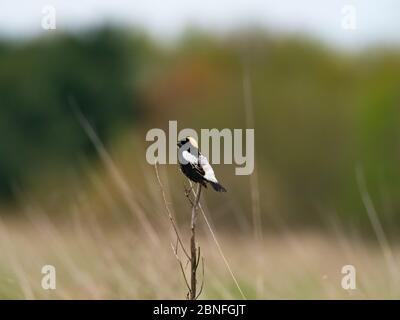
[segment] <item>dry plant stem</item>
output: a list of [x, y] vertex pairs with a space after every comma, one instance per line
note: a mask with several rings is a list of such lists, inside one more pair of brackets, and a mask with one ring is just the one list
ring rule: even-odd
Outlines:
[[[156, 176], [161, 189], [164, 202], [166, 209], [167, 214], [175, 233], [180, 246], [181, 246], [182, 250], [188, 259], [190, 259], [190, 257], [182, 242], [181, 237], [179, 231], [172, 214], [169, 208], [166, 197], [163, 185], [162, 183], [158, 172], [157, 163], [155, 163], [155, 166]], [[177, 245], [176, 248], [174, 252], [176, 257], [177, 255]]]
[[395, 278], [399, 278], [399, 271], [396, 264], [396, 260], [393, 253], [389, 243], [388, 239], [384, 230], [373, 202], [370, 195], [368, 191], [367, 185], [362, 167], [358, 166], [356, 169], [356, 178], [358, 186], [362, 199], [365, 208], [381, 249], [386, 263], [388, 267], [389, 272], [391, 272]]
[[[201, 257], [202, 265], [202, 281], [200, 289], [195, 299], [196, 301], [197, 299], [201, 294], [203, 290], [204, 286], [204, 257]], [[200, 255], [199, 253], [199, 258], [197, 259], [200, 259]], [[199, 246], [199, 250], [200, 252], [200, 248]], [[199, 264], [198, 262], [197, 265]]]
[[90, 123], [85, 117], [79, 108], [75, 100], [71, 97], [69, 97], [69, 103], [73, 110], [80, 124], [95, 147], [107, 169], [115, 185], [123, 196], [124, 200], [131, 210], [139, 220], [147, 234], [148, 234], [151, 240], [155, 245], [159, 245], [161, 241], [155, 229], [147, 217], [142, 206], [132, 198], [134, 193], [132, 192], [131, 187], [124, 178], [122, 174], [118, 169], [111, 156], [106, 149], [103, 143]]
[[177, 245], [175, 248], [172, 246], [173, 251], [176, 258], [179, 264], [180, 268], [182, 274], [186, 285], [189, 291], [189, 293], [191, 289], [187, 279], [186, 275], [182, 262], [177, 253]]
[[[253, 225], [255, 238], [257, 240], [262, 240], [263, 237], [262, 232], [262, 224], [260, 204], [259, 186], [258, 179], [257, 166], [255, 166], [253, 174], [250, 177], [251, 192], [252, 210]], [[249, 128], [254, 128], [254, 110], [252, 98], [252, 90], [251, 81], [249, 73], [248, 67], [249, 66], [245, 65], [243, 75], [243, 91], [245, 111], [246, 125]]]
[[[195, 201], [192, 206], [191, 227], [191, 237], [190, 241], [191, 255], [190, 261], [191, 263], [191, 279], [189, 296], [190, 300], [196, 300], [198, 296], [197, 295], [197, 291], [196, 284], [197, 286], [196, 273], [198, 265], [197, 261], [199, 258], [197, 257], [196, 238], [196, 230], [197, 210], [201, 193], [201, 184], [199, 184], [198, 187]], [[200, 249], [198, 249], [198, 250], [200, 254]]]
[[[220, 254], [220, 255], [224, 262], [237, 288], [241, 295], [244, 300], [248, 300], [247, 299], [242, 290], [230, 266], [224, 254], [220, 245], [212, 228], [204, 211], [200, 203], [198, 203], [200, 210], [208, 228], [213, 239]], [[189, 182], [192, 187], [192, 184], [189, 180]], [[195, 193], [193, 189], [192, 190], [193, 194]]]
[[[199, 205], [201, 190], [200, 184], [195, 197], [196, 198], [194, 202], [190, 199], [189, 195], [190, 191], [195, 191], [191, 189], [187, 190], [185, 189], [185, 194], [191, 203], [192, 209], [191, 228], [192, 232], [191, 239], [191, 250], [189, 255], [184, 245], [174, 218], [168, 204], [163, 185], [160, 178], [156, 162], [155, 164], [155, 170], [157, 179], [160, 186], [167, 214], [176, 236], [176, 241], [175, 245], [171, 243], [172, 250], [178, 263], [188, 291], [187, 297], [192, 300], [196, 300], [202, 292], [204, 284], [204, 259], [202, 259], [202, 268], [203, 278], [200, 290], [198, 293], [196, 288], [197, 282], [196, 277], [196, 273], [200, 260], [200, 246], [197, 250], [196, 248], [195, 229], [197, 217], [197, 209]], [[178, 254], [179, 246], [187, 258], [187, 263], [191, 262], [191, 283], [189, 284], [182, 261]]]

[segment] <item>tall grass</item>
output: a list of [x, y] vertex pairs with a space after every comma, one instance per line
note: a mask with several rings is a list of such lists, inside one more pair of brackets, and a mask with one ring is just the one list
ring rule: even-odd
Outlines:
[[[76, 192], [74, 201], [62, 204], [63, 215], [57, 215], [33, 199], [21, 195], [18, 215], [3, 216], [0, 220], [0, 299], [35, 299], [185, 299], [187, 290], [185, 282], [181, 275], [170, 246], [174, 233], [165, 214], [165, 202], [175, 220], [183, 238], [189, 238], [188, 207], [178, 204], [174, 195], [177, 191], [183, 197], [181, 185], [161, 166], [159, 172], [163, 184], [164, 200], [160, 193], [157, 178], [151, 166], [138, 162], [134, 168], [140, 168], [141, 179], [130, 179], [127, 167], [120, 165], [123, 161], [105, 149], [88, 124], [84, 124], [101, 155], [102, 163], [98, 168], [88, 168], [86, 178], [88, 183]], [[223, 207], [207, 210], [209, 194], [205, 193], [200, 208], [206, 223], [200, 223], [197, 235], [206, 263], [204, 288], [200, 299], [240, 299], [244, 297], [251, 299], [284, 299], [309, 298], [329, 299], [400, 298], [400, 287], [395, 285], [399, 279], [397, 266], [400, 248], [397, 244], [390, 248], [390, 260], [395, 272], [390, 270], [380, 245], [371, 240], [367, 241], [356, 232], [346, 233], [332, 217], [330, 233], [301, 230], [292, 227], [284, 222], [261, 237], [255, 238], [253, 233], [216, 228], [212, 220], [217, 218]], [[48, 264], [56, 266], [57, 290], [44, 290], [41, 286], [41, 267]], [[357, 289], [348, 291], [341, 287], [342, 267], [348, 264], [355, 265], [357, 272]], [[368, 210], [373, 210], [364, 189], [362, 193]], [[242, 211], [243, 219], [248, 219], [250, 212]], [[325, 211], [329, 217], [335, 215]], [[178, 219], [186, 214], [185, 219]]]
[[[186, 287], [171, 253], [168, 233], [158, 233], [162, 242], [158, 244], [151, 243], [147, 234], [140, 230], [134, 221], [122, 224], [117, 222], [102, 224], [90, 213], [77, 215], [73, 222], [66, 223], [52, 222], [42, 216], [38, 208], [29, 213], [25, 212], [26, 221], [1, 221], [0, 298], [41, 299], [144, 299], [185, 299]], [[224, 250], [236, 272], [237, 279], [247, 297], [252, 299], [311, 298], [329, 299], [334, 298], [399, 298], [400, 288], [391, 286], [395, 279], [388, 271], [379, 247], [356, 240], [346, 239], [344, 235], [328, 236], [320, 234], [292, 232], [265, 236], [264, 241], [255, 241], [253, 237], [228, 234], [219, 235], [224, 244]], [[214, 244], [204, 231], [199, 237], [206, 262], [206, 281], [201, 298], [206, 299], [242, 298], [226, 269]], [[341, 288], [341, 266], [352, 263], [357, 269], [357, 290], [347, 291]], [[41, 267], [46, 264], [55, 265], [57, 272], [57, 289], [47, 291], [41, 288]], [[254, 285], [254, 274], [263, 274], [262, 290], [264, 294], [260, 295]], [[259, 252], [268, 252], [261, 260], [255, 258]], [[393, 253], [398, 257], [400, 248], [395, 246]]]

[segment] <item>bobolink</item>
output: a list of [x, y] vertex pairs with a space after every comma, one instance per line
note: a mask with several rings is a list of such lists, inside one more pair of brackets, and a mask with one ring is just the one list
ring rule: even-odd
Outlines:
[[181, 170], [188, 178], [194, 182], [199, 183], [205, 187], [207, 187], [206, 182], [210, 183], [214, 190], [220, 192], [226, 192], [226, 189], [218, 182], [216, 178], [213, 170], [206, 157], [202, 155], [199, 151], [197, 141], [192, 137], [187, 137], [177, 142], [177, 144], [179, 149], [178, 153], [180, 166]]

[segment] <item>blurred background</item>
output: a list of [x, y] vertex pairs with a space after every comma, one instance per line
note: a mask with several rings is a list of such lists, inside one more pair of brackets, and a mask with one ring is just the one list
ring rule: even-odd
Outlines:
[[[229, 193], [221, 195], [208, 190], [203, 195], [203, 205], [227, 259], [246, 297], [259, 299], [302, 298], [400, 298], [399, 240], [400, 222], [400, 8], [396, 1], [331, 1], [323, 4], [317, 0], [291, 1], [169, 1], [36, 1], [1, 1], [0, 13], [0, 298], [52, 299], [149, 298], [185, 298], [185, 286], [170, 245], [175, 241], [166, 213], [165, 204], [171, 209], [188, 243], [190, 207], [184, 193], [185, 180], [175, 165], [159, 165], [160, 186], [154, 167], [146, 162], [146, 132], [153, 128], [168, 129], [168, 120], [178, 120], [178, 129], [189, 128], [255, 128], [255, 170], [252, 176], [235, 176], [235, 165], [215, 165], [215, 172]], [[202, 298], [242, 298], [205, 223], [201, 218], [199, 243], [205, 258], [205, 286]], [[57, 268], [57, 289], [48, 291], [41, 289], [41, 266], [52, 264]], [[357, 290], [347, 291], [341, 287], [341, 267], [348, 264], [355, 265], [357, 272]], [[55, 9], [56, 29], [45, 30], [42, 26], [46, 5]], [[346, 28], [350, 5], [353, 9], [355, 28]]]

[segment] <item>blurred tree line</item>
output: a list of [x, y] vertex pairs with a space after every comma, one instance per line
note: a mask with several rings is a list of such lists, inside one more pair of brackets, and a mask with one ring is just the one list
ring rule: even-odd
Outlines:
[[[179, 128], [246, 128], [242, 81], [245, 67], [250, 74], [255, 118], [256, 160], [259, 175], [262, 213], [270, 221], [276, 219], [299, 224], [323, 224], [332, 212], [354, 225], [369, 224], [356, 182], [355, 167], [362, 167], [370, 193], [384, 224], [392, 228], [400, 228], [400, 217], [396, 214], [400, 209], [400, 48], [379, 47], [351, 53], [339, 51], [298, 35], [272, 35], [263, 31], [253, 30], [218, 36], [191, 30], [174, 43], [160, 44], [146, 36], [111, 28], [103, 28], [79, 34], [60, 34], [19, 43], [2, 40], [0, 47], [0, 197], [11, 197], [13, 183], [20, 183], [33, 172], [43, 173], [53, 164], [61, 167], [78, 161], [82, 154], [91, 154], [93, 148], [85, 133], [80, 127], [69, 102], [72, 98], [106, 142], [121, 129], [134, 125], [146, 129], [167, 126], [169, 120], [178, 120]], [[238, 194], [237, 205], [246, 211], [250, 207], [247, 177], [235, 177], [231, 166], [220, 166], [217, 170], [230, 190]]]
[[78, 122], [77, 109], [85, 116], [96, 129], [101, 138], [107, 140], [117, 129], [132, 123], [139, 113], [138, 95], [135, 89], [136, 64], [135, 46], [124, 33], [107, 27], [77, 35], [64, 34], [36, 39], [26, 42], [13, 42], [2, 40], [0, 46], [0, 198], [11, 198], [14, 188], [24, 184], [27, 177], [36, 172], [40, 174], [50, 170], [55, 164], [59, 169], [78, 161], [83, 154], [90, 155], [93, 150], [92, 144]]
[[[256, 157], [260, 184], [261, 208], [267, 225], [286, 223], [304, 225], [322, 225], [334, 221], [343, 221], [348, 227], [371, 226], [362, 201], [356, 178], [356, 168], [360, 168], [365, 178], [369, 193], [385, 228], [400, 231], [400, 217], [396, 214], [400, 209], [400, 71], [400, 48], [393, 46], [372, 47], [353, 52], [338, 50], [301, 35], [276, 35], [257, 30], [245, 30], [220, 37], [193, 30], [184, 35], [174, 51], [169, 53], [161, 72], [149, 82], [147, 97], [148, 105], [157, 110], [152, 121], [157, 121], [161, 114], [165, 119], [178, 119], [182, 127], [205, 128], [242, 128], [246, 126], [242, 83], [245, 70], [249, 73], [252, 86], [252, 97], [255, 119]], [[228, 185], [242, 191], [236, 204], [242, 212], [247, 212], [251, 206], [249, 199], [250, 186], [247, 178], [232, 175], [234, 171], [221, 166], [218, 170]], [[228, 211], [224, 219], [231, 217], [232, 211]]]

